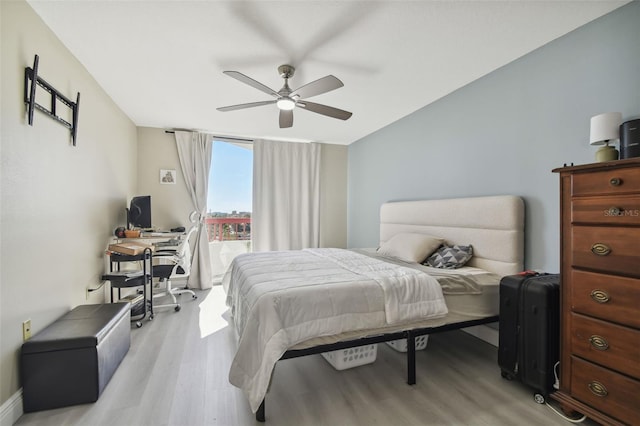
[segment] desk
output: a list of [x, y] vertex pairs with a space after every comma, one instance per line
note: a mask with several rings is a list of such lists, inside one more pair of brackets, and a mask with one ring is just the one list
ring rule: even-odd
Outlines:
[[127, 237], [126, 236], [118, 237], [112, 237], [121, 240], [133, 239], [158, 238], [168, 238], [181, 236], [186, 234], [186, 231], [179, 232], [167, 231], [133, 231], [140, 236], [134, 237], [135, 236]]
[[169, 249], [177, 247], [181, 243], [182, 239], [186, 236], [186, 232], [143, 232], [140, 237], [130, 238], [122, 238], [114, 237], [110, 243], [111, 244], [127, 242], [140, 242], [154, 245], [154, 250], [161, 249]]
[[185, 235], [185, 232], [142, 232], [140, 238], [172, 238], [179, 237]]
[[138, 241], [146, 243], [150, 243], [154, 244], [158, 242], [161, 242], [169, 240], [174, 240], [181, 241], [186, 234], [185, 232], [142, 232], [140, 237], [130, 238], [122, 238], [114, 237], [112, 241], [116, 243], [123, 242], [134, 242]]
[[[140, 245], [141, 242], [146, 246], [150, 247], [150, 263], [154, 263], [158, 269], [158, 273], [154, 275], [152, 267], [155, 265], [150, 265], [148, 271], [150, 271], [151, 276], [149, 280], [151, 284], [150, 299], [159, 298], [166, 296], [170, 296], [174, 302], [169, 304], [151, 306], [154, 308], [173, 307], [176, 311], [180, 311], [180, 306], [175, 297], [175, 294], [179, 294], [189, 291], [195, 299], [195, 293], [187, 289], [177, 289], [171, 290], [169, 276], [164, 276], [169, 272], [173, 273], [175, 268], [182, 265], [185, 261], [189, 262], [189, 265], [184, 267], [186, 271], [190, 265], [190, 253], [187, 253], [189, 257], [184, 256], [184, 249], [189, 250], [187, 238], [190, 234], [185, 233], [167, 232], [156, 232], [152, 233], [143, 233], [139, 238], [123, 238], [115, 240], [121, 244], [126, 243]], [[166, 290], [161, 291], [160, 284], [166, 281]], [[154, 284], [154, 278], [158, 278], [158, 282]], [[151, 250], [158, 255], [152, 255]]]
[[[110, 261], [109, 273], [103, 274], [102, 279], [110, 281], [111, 287], [110, 291], [111, 295], [110, 300], [114, 304], [114, 299], [113, 295], [114, 289], [118, 289], [118, 301], [128, 300], [132, 302], [131, 311], [131, 316], [135, 317], [137, 328], [142, 326], [142, 321], [149, 313], [149, 320], [152, 320], [154, 316], [153, 310], [152, 283], [153, 278], [152, 265], [152, 252], [150, 248], [146, 248], [141, 254], [133, 255], [129, 255], [113, 252], [109, 252], [109, 263]], [[134, 301], [136, 297], [132, 299], [123, 299], [121, 293], [121, 288], [132, 288], [135, 287], [142, 287], [142, 306], [138, 307]], [[121, 271], [120, 264], [124, 262], [138, 262], [142, 261], [142, 270], [136, 271]], [[147, 292], [147, 286], [149, 286], [151, 294]]]

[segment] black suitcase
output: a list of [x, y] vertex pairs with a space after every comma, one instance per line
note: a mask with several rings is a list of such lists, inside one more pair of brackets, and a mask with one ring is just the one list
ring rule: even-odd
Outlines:
[[546, 397], [553, 391], [556, 380], [554, 369], [559, 360], [559, 337], [560, 333], [559, 298], [559, 274], [523, 274], [504, 277], [500, 283], [500, 308], [498, 362], [503, 377], [510, 380], [516, 379], [536, 390], [535, 399], [537, 403], [544, 403]]

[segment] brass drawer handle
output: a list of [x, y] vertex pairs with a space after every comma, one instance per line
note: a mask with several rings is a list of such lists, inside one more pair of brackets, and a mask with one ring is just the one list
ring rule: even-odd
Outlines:
[[600, 397], [604, 397], [608, 395], [608, 392], [605, 386], [601, 383], [596, 381], [592, 381], [587, 385], [590, 391], [595, 395]]
[[611, 251], [611, 249], [608, 245], [601, 243], [596, 243], [592, 245], [591, 250], [592, 253], [600, 256], [604, 256], [608, 255]]
[[620, 186], [622, 184], [622, 180], [619, 178], [611, 178], [609, 183], [613, 186]]
[[613, 206], [615, 207], [610, 207], [608, 211], [608, 216], [621, 216], [624, 210], [625, 209], [617, 207]]
[[596, 335], [592, 335], [589, 340], [592, 347], [597, 350], [602, 351], [606, 351], [609, 347], [608, 343], [604, 337]]
[[602, 290], [596, 289], [597, 290], [593, 290], [590, 294], [590, 296], [595, 302], [600, 303], [606, 303], [610, 300], [610, 296], [607, 292]]

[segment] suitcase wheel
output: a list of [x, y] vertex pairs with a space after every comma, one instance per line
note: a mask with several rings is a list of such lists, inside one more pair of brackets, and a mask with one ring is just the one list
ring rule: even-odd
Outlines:
[[502, 378], [503, 378], [510, 381], [514, 379], [514, 376], [506, 371], [501, 371], [501, 374]]
[[534, 394], [534, 401], [539, 404], [544, 404], [545, 402], [545, 397], [541, 394], [538, 393]]

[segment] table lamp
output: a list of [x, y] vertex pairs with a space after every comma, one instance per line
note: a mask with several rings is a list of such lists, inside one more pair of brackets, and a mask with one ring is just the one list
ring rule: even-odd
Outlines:
[[609, 145], [609, 142], [619, 138], [619, 127], [622, 121], [622, 116], [620, 112], [611, 112], [597, 115], [591, 118], [590, 127], [590, 145], [604, 145], [596, 153], [596, 162], [602, 162], [616, 160], [618, 159], [618, 152], [614, 147]]

